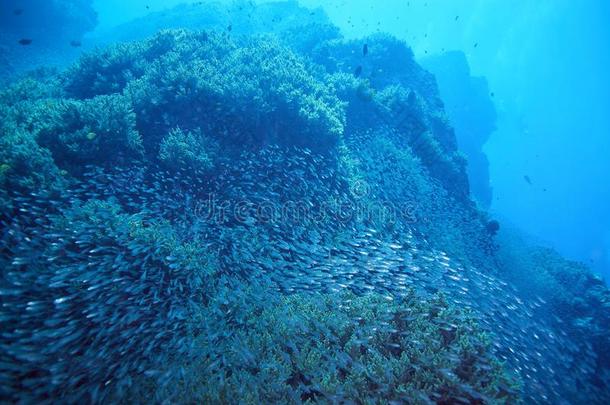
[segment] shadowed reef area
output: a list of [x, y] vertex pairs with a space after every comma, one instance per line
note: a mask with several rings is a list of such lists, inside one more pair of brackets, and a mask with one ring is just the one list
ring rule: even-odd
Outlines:
[[417, 64], [407, 44], [383, 34], [355, 40], [345, 40], [320, 10], [306, 10], [290, 2], [255, 6], [240, 1], [231, 6], [184, 6], [134, 22], [104, 36], [108, 44], [87, 53], [65, 71], [37, 70], [9, 83], [0, 93], [0, 400], [9, 402], [118, 403], [259, 403], [382, 403], [435, 404], [532, 403], [609, 403], [610, 294], [605, 284], [583, 265], [565, 260], [554, 252], [525, 244], [516, 233], [497, 228], [472, 200], [466, 171], [467, 165], [441, 101], [434, 76]]

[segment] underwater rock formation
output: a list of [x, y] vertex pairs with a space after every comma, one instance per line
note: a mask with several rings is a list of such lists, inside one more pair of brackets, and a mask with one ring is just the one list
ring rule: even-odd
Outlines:
[[489, 87], [485, 78], [472, 76], [464, 53], [459, 51], [451, 51], [441, 55], [424, 58], [421, 62], [422, 66], [434, 74], [444, 103], [444, 109], [456, 133], [459, 148], [466, 155], [468, 162], [467, 168], [470, 186], [473, 196], [484, 208], [489, 208], [492, 198], [492, 191], [489, 179], [489, 162], [482, 149], [484, 145], [495, 130], [496, 114]]
[[[229, 31], [225, 24], [202, 31], [164, 30], [140, 41], [115, 44], [85, 55], [65, 72], [36, 72], [0, 90], [0, 382], [0, 400], [10, 402], [242, 402], [247, 403], [397, 401], [415, 398], [418, 403], [554, 402], [563, 399], [604, 403], [608, 368], [600, 359], [606, 347], [602, 325], [585, 319], [593, 315], [602, 320], [608, 314], [607, 299], [586, 297], [583, 312], [550, 314], [548, 292], [527, 293], [510, 281], [511, 258], [503, 254], [488, 229], [489, 219], [470, 199], [465, 163], [443, 109], [433, 77], [416, 64], [407, 45], [384, 34], [366, 39], [368, 54], [362, 55], [362, 41], [347, 41], [326, 25], [305, 20], [297, 37]], [[297, 19], [312, 13], [289, 2], [250, 9], [254, 19], [266, 21], [274, 6]], [[561, 322], [571, 322], [598, 334], [574, 333]], [[600, 298], [608, 296], [604, 285], [594, 284]], [[569, 293], [574, 276], [560, 283]], [[577, 265], [565, 262], [567, 275]], [[595, 313], [585, 309], [597, 300]]]

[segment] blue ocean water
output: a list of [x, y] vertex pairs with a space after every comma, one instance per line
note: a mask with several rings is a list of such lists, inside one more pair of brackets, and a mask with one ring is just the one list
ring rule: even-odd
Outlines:
[[0, 402], [9, 403], [309, 403], [483, 404], [492, 403], [610, 403], [610, 236], [610, 119], [610, 52], [610, 5], [604, 1], [386, 0], [217, 1], [0, 0]]

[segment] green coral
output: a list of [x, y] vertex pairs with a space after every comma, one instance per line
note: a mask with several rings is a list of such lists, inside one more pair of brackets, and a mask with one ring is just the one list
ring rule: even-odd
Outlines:
[[138, 128], [149, 136], [144, 143], [154, 151], [164, 133], [177, 126], [201, 127], [206, 133], [225, 133], [228, 137], [257, 142], [288, 141], [312, 146], [336, 142], [343, 132], [344, 108], [323, 76], [312, 76], [306, 61], [270, 37], [262, 37], [235, 42], [223, 34], [175, 30], [161, 32], [146, 41], [118, 45], [86, 55], [65, 76], [65, 87], [68, 94], [80, 99], [123, 92], [131, 97], [138, 117]]
[[55, 74], [51, 72], [34, 72], [22, 79], [8, 86], [0, 91], [0, 130], [5, 133], [13, 131], [18, 128], [31, 132], [36, 128], [44, 115], [45, 110], [56, 100], [66, 96], [63, 91]]
[[28, 132], [16, 130], [11, 133], [5, 133], [0, 136], [0, 162], [2, 162], [0, 176], [0, 208], [5, 209], [12, 207], [11, 200], [8, 193], [12, 192], [37, 191], [61, 186], [60, 174], [49, 151], [39, 146]]
[[64, 164], [79, 165], [112, 161], [122, 157], [137, 157], [143, 153], [141, 136], [136, 129], [136, 118], [128, 98], [121, 95], [107, 95], [81, 101], [67, 99], [51, 103], [47, 103], [49, 107], [36, 132], [38, 142], [49, 149], [53, 153], [55, 160]]
[[[348, 293], [337, 295], [313, 295], [303, 294], [281, 297], [250, 287], [231, 291], [230, 295], [220, 294], [212, 304], [228, 315], [220, 323], [234, 332], [229, 336], [212, 338], [205, 334], [198, 340], [203, 360], [189, 365], [180, 386], [176, 387], [180, 402], [220, 403], [224, 402], [261, 403], [339, 402], [359, 399], [363, 404], [395, 401], [438, 402], [447, 403], [457, 401], [510, 403], [517, 398], [518, 384], [492, 356], [489, 338], [479, 331], [471, 317], [450, 306], [440, 297], [424, 302], [412, 294], [396, 299], [375, 294], [358, 296]], [[218, 317], [206, 315], [204, 320], [213, 324]], [[264, 301], [258, 301], [261, 294], [269, 294]]]
[[347, 112], [347, 129], [345, 137], [347, 141], [359, 142], [363, 132], [369, 133], [368, 138], [378, 136], [391, 139], [399, 148], [411, 150], [422, 162], [434, 180], [439, 182], [454, 195], [466, 200], [468, 196], [468, 182], [466, 174], [466, 160], [458, 150], [454, 135], [442, 112], [431, 108], [424, 98], [414, 90], [399, 84], [391, 84], [379, 89], [375, 87], [373, 79], [367, 78], [357, 78], [349, 74], [340, 72], [332, 74], [330, 79], [340, 98], [348, 103]]
[[[183, 31], [176, 31], [171, 34], [180, 39], [173, 50], [157, 58], [140, 80], [135, 80], [128, 85], [127, 91], [134, 101], [139, 120], [149, 122], [153, 133], [180, 125], [201, 127], [204, 132], [225, 134], [225, 141], [245, 141], [249, 143], [288, 142], [316, 147], [336, 142], [343, 132], [343, 104], [336, 98], [331, 87], [309, 73], [305, 61], [277, 42], [267, 37], [249, 40], [242, 44], [235, 43], [230, 39], [218, 34], [194, 34]], [[155, 123], [152, 117], [160, 117], [159, 123]]]
[[163, 138], [160, 146], [159, 155], [159, 159], [167, 168], [178, 169], [183, 168], [196, 170], [199, 169], [203, 170], [210, 169], [213, 165], [214, 154], [217, 152], [217, 146], [208, 138], [203, 136], [199, 130], [193, 132], [189, 131], [186, 132], [179, 128], [176, 128], [169, 132], [167, 136]]
[[[380, 89], [397, 84], [414, 90], [424, 98], [428, 107], [433, 110], [442, 109], [442, 105], [433, 76], [416, 63], [413, 53], [406, 43], [391, 35], [379, 33], [363, 39], [334, 39], [321, 42], [312, 53], [312, 58], [318, 63], [324, 66], [331, 73], [342, 72], [352, 74], [358, 65], [363, 67], [362, 75], [371, 81], [373, 87]], [[364, 42], [368, 44], [368, 53], [365, 59], [362, 55], [362, 47]]]
[[120, 43], [89, 53], [84, 54], [76, 64], [69, 68], [67, 72], [62, 76], [63, 84], [69, 96], [80, 99], [91, 98], [97, 96], [122, 92], [128, 83], [141, 77], [146, 70], [147, 65], [172, 47], [171, 36], [163, 35], [157, 35], [154, 40], [149, 40], [136, 43]]
[[[14, 171], [16, 176], [22, 176], [24, 172], [31, 172], [20, 181], [26, 187], [34, 189], [48, 185], [49, 181], [39, 181], [43, 177], [57, 177], [57, 166], [70, 169], [77, 169], [87, 164], [116, 161], [120, 158], [134, 158], [142, 155], [143, 150], [141, 137], [135, 128], [136, 118], [131, 106], [129, 98], [121, 95], [100, 96], [84, 101], [65, 98], [65, 92], [56, 76], [50, 76], [40, 79], [29, 77], [12, 85], [0, 92], [0, 139], [5, 147], [3, 152], [25, 163], [11, 164], [9, 158], [4, 158]], [[24, 170], [23, 165], [45, 167], [40, 174], [34, 174], [32, 170]]]

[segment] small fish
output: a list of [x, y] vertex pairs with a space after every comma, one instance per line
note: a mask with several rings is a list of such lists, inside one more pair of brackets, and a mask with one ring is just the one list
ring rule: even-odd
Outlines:
[[231, 32], [232, 30], [232, 25], [228, 25], [227, 27], [227, 31]]
[[366, 56], [368, 53], [368, 45], [366, 42], [363, 46], [363, 56]]
[[78, 47], [82, 46], [82, 45], [81, 41], [76, 40], [72, 40], [70, 43], [71, 46], [74, 47]]
[[526, 182], [530, 185], [532, 185], [532, 182], [529, 176], [528, 175], [524, 175], [524, 177], [523, 177]]
[[19, 44], [23, 46], [27, 46], [31, 44], [33, 42], [32, 39], [24, 38], [18, 41]]
[[361, 65], [360, 65], [355, 69], [354, 74], [355, 77], [359, 77], [362, 73], [362, 69], [363, 69]]
[[23, 14], [23, 9], [18, 8], [13, 10], [13, 13], [15, 16], [19, 16]]

